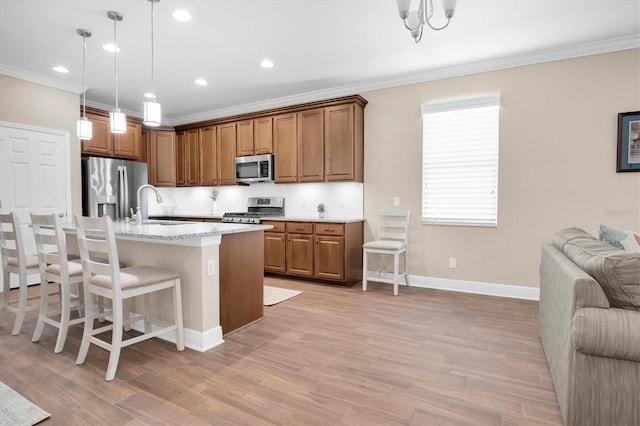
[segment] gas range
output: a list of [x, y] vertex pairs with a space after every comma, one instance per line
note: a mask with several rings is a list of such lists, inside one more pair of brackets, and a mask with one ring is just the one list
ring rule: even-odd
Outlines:
[[250, 197], [247, 204], [248, 208], [248, 212], [235, 212], [225, 213], [221, 221], [229, 223], [259, 224], [262, 218], [268, 216], [284, 216], [284, 197]]

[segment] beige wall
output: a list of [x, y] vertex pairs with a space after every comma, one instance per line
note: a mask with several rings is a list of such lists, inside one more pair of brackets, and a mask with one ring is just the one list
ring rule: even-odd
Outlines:
[[10, 77], [0, 74], [0, 121], [23, 124], [69, 132], [70, 145], [71, 184], [73, 213], [81, 213], [80, 142], [76, 137], [75, 123], [79, 115], [79, 95], [66, 91]]
[[[411, 275], [531, 287], [538, 287], [541, 244], [550, 241], [553, 233], [565, 227], [578, 226], [597, 236], [598, 224], [608, 224], [616, 228], [640, 230], [640, 173], [615, 173], [617, 113], [640, 110], [640, 50], [631, 50], [521, 67], [362, 93], [369, 102], [365, 110], [365, 165], [364, 212], [368, 220], [365, 240], [370, 239], [377, 224], [377, 209], [392, 207], [393, 196], [400, 196], [402, 208], [410, 208], [412, 215], [409, 248], [409, 267]], [[420, 105], [424, 103], [494, 94], [502, 94], [500, 125], [499, 206], [497, 228], [421, 225], [421, 148], [422, 126]], [[449, 257], [457, 258], [457, 269], [448, 269]]]

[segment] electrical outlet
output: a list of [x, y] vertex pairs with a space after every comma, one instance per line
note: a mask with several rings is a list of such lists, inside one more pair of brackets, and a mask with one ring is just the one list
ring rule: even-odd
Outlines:
[[207, 276], [215, 276], [216, 274], [216, 261], [213, 259], [207, 261]]
[[399, 207], [400, 205], [400, 197], [397, 197], [397, 196], [393, 198], [393, 206], [395, 207]]
[[449, 258], [449, 268], [454, 269], [457, 267], [457, 262], [456, 258]]

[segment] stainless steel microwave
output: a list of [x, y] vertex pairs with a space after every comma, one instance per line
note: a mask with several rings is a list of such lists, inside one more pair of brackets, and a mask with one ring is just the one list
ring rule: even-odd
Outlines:
[[235, 157], [235, 178], [236, 182], [241, 183], [266, 182], [273, 182], [273, 172], [274, 168], [273, 161], [273, 155], [269, 154], [262, 155]]

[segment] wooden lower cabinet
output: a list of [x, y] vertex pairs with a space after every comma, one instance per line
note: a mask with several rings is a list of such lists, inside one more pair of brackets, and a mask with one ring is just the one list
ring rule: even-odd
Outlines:
[[330, 282], [346, 285], [351, 285], [361, 280], [362, 264], [363, 222], [344, 223], [263, 221], [263, 224], [271, 225], [275, 228], [265, 232], [265, 272], [274, 274], [305, 278], [326, 282]]

